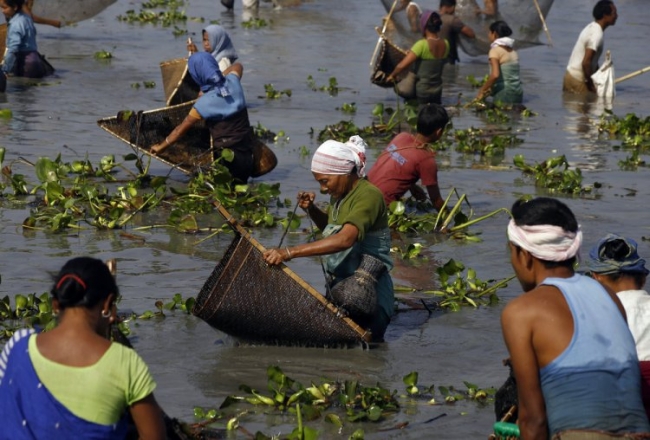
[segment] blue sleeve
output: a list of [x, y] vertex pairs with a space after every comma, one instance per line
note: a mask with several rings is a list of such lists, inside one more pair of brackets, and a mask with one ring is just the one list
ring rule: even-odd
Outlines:
[[12, 73], [16, 59], [16, 55], [20, 48], [23, 37], [26, 33], [26, 31], [23, 20], [12, 20], [7, 30], [6, 48], [5, 55], [2, 67], [3, 72], [7, 74]]

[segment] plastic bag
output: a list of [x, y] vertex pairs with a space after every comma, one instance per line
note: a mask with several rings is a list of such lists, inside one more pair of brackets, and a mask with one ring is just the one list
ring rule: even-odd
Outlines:
[[613, 98], [615, 95], [615, 76], [613, 62], [612, 62], [610, 53], [608, 50], [605, 61], [598, 71], [594, 73], [591, 77], [597, 91], [598, 97]]

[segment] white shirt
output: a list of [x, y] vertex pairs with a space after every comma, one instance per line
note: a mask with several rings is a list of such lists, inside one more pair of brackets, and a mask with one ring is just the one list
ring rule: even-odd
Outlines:
[[627, 322], [635, 341], [639, 361], [645, 361], [650, 360], [650, 294], [643, 290], [629, 290], [618, 292], [617, 294], [625, 309], [627, 316]]
[[592, 74], [598, 70], [598, 61], [603, 51], [604, 39], [604, 33], [602, 28], [597, 22], [592, 22], [584, 28], [580, 34], [571, 54], [567, 67], [567, 71], [575, 78], [581, 81], [585, 80], [582, 68], [582, 63], [587, 49], [595, 50], [595, 55], [592, 59]]

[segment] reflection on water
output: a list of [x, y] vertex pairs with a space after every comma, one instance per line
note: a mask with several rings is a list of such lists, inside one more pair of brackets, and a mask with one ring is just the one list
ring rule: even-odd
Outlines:
[[[501, 306], [521, 292], [515, 281], [498, 295], [503, 301], [495, 307], [449, 313], [409, 310], [398, 313], [381, 347], [369, 351], [235, 346], [230, 338], [197, 319], [177, 311], [160, 320], [132, 322], [135, 346], [151, 367], [158, 384], [157, 397], [169, 414], [192, 421], [193, 406], [218, 407], [227, 395], [237, 393], [240, 382], [264, 388], [267, 365], [280, 365], [289, 375], [307, 383], [311, 378], [359, 378], [362, 382], [404, 392], [403, 376], [418, 370], [420, 383], [462, 387], [465, 380], [483, 387], [499, 386], [508, 375], [500, 361], [506, 356], [499, 325]], [[462, 106], [476, 95], [466, 76], [482, 77], [488, 72], [487, 57], [461, 54], [462, 62], [444, 72], [443, 104], [453, 107], [453, 128], [512, 129], [525, 143], [508, 148], [502, 157], [465, 156], [452, 149], [438, 153], [439, 181], [444, 196], [453, 188], [467, 195], [478, 216], [511, 205], [516, 196], [545, 193], [511, 164], [515, 154], [523, 154], [527, 162], [539, 162], [561, 154], [583, 169], [584, 184], [604, 183], [594, 196], [566, 198], [585, 231], [586, 249], [609, 230], [638, 238], [648, 234], [644, 218], [648, 170], [622, 171], [617, 164], [627, 153], [611, 148], [619, 143], [599, 138], [596, 124], [605, 107], [598, 103], [561, 96], [562, 79], [570, 52], [580, 30], [591, 20], [591, 9], [580, 2], [555, 2], [547, 19], [555, 45], [529, 48], [519, 51], [526, 106], [537, 115], [498, 124]], [[294, 200], [298, 191], [316, 188], [301, 146], [313, 152], [319, 143], [317, 135], [326, 125], [349, 119], [359, 126], [372, 124], [372, 110], [378, 102], [395, 109], [398, 103], [392, 92], [369, 84], [369, 60], [378, 38], [374, 30], [386, 11], [378, 0], [315, 0], [299, 7], [276, 10], [264, 2], [257, 13], [268, 25], [255, 30], [242, 27], [241, 9], [226, 14], [217, 2], [189, 2], [187, 17], [203, 17], [206, 21], [190, 20], [183, 27], [196, 37], [208, 21], [218, 20], [229, 32], [246, 70], [243, 79], [252, 123], [286, 133], [290, 140], [272, 147], [279, 158], [278, 168], [258, 181], [281, 183], [282, 197]], [[34, 164], [39, 156], [56, 157], [60, 152], [64, 161], [87, 157], [95, 164], [106, 154], [114, 154], [117, 162], [132, 149], [98, 128], [95, 121], [126, 108], [151, 109], [163, 106], [159, 62], [185, 55], [185, 36], [174, 37], [171, 28], [129, 25], [114, 18], [134, 6], [128, 2], [117, 2], [93, 20], [62, 29], [39, 28], [39, 47], [57, 68], [58, 78], [41, 87], [11, 85], [7, 94], [0, 94], [0, 107], [12, 109], [13, 119], [0, 119], [0, 145], [8, 149], [4, 165], [22, 156]], [[135, 231], [134, 226], [162, 225], [168, 213], [141, 214], [125, 231], [96, 231], [83, 223], [81, 230], [57, 234], [39, 230], [24, 232], [20, 226], [31, 208], [25, 202], [15, 203], [0, 198], [0, 269], [2, 294], [45, 292], [51, 287], [49, 275], [73, 255], [90, 254], [103, 259], [117, 258], [123, 310], [152, 311], [156, 300], [169, 301], [173, 295], [196, 296], [231, 238], [222, 234], [202, 242], [208, 234], [186, 235], [162, 226]], [[393, 274], [396, 284], [429, 288], [438, 285], [435, 268], [452, 258], [476, 270], [479, 279], [500, 279], [513, 275], [505, 248], [507, 215], [503, 213], [472, 227], [482, 243], [442, 240], [426, 235], [396, 235], [392, 244], [403, 249], [415, 241], [423, 243], [427, 261], [397, 261]], [[430, 438], [433, 430], [445, 439], [486, 438], [494, 420], [492, 408], [461, 401], [454, 406], [430, 406], [417, 402], [377, 425], [362, 425], [369, 438]], [[638, 70], [638, 47], [642, 46], [643, 23], [650, 21], [650, 10], [643, 0], [623, 0], [618, 24], [607, 31], [606, 47], [614, 54], [618, 73]], [[624, 82], [611, 108], [619, 116], [631, 111], [646, 117], [650, 98], [646, 75]], [[290, 261], [290, 268], [322, 292], [323, 272], [317, 257]], [[266, 246], [278, 245], [282, 228], [254, 230], [254, 235]], [[307, 78], [311, 75], [319, 86], [336, 77], [341, 92], [335, 96], [309, 88]], [[272, 417], [250, 415], [244, 423], [275, 434]], [[272, 84], [276, 90], [292, 89], [292, 97], [267, 101], [264, 84]], [[33, 168], [25, 163], [15, 163], [14, 172], [24, 174], [34, 186]], [[283, 244], [298, 245], [309, 237], [302, 231], [288, 234]], [[113, 52], [113, 59], [105, 63], [92, 56], [101, 49]], [[165, 176], [170, 169], [153, 160], [152, 173]], [[131, 88], [131, 83], [156, 80], [157, 88]], [[410, 426], [400, 431], [376, 432], [408, 420]], [[353, 115], [340, 112], [343, 103], [354, 103], [358, 111]], [[184, 186], [186, 177], [171, 173], [176, 185]], [[204, 218], [200, 224], [218, 226], [218, 218]], [[288, 209], [269, 207], [275, 214], [285, 218]], [[315, 422], [315, 426], [329, 434], [330, 424]], [[650, 253], [648, 245], [639, 240], [641, 253]], [[447, 415], [430, 423], [424, 422], [443, 413]], [[328, 198], [319, 194], [316, 202], [323, 203]]]

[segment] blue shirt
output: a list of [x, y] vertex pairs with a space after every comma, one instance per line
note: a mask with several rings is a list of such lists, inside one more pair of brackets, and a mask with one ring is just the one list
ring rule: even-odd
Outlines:
[[194, 105], [194, 109], [200, 114], [203, 119], [211, 121], [220, 121], [232, 116], [246, 108], [246, 104], [243, 90], [239, 78], [236, 74], [232, 73], [225, 76], [225, 84], [230, 94], [226, 96], [222, 96], [216, 88], [211, 90], [199, 97]]
[[596, 280], [580, 275], [569, 278], [546, 278], [542, 284], [555, 286], [562, 292], [572, 314], [574, 322], [574, 334], [568, 347], [557, 358], [540, 370], [540, 380], [545, 402], [550, 435], [569, 429], [595, 429], [616, 433], [649, 431], [650, 429], [641, 398], [641, 378], [634, 340], [623, 317], [615, 303], [606, 291]]
[[6, 73], [12, 73], [16, 59], [16, 55], [20, 52], [27, 53], [37, 51], [36, 36], [36, 30], [32, 18], [20, 10], [8, 22], [6, 44], [6, 51], [2, 67], [2, 71]]

